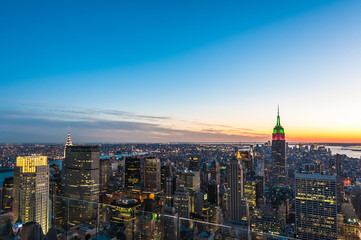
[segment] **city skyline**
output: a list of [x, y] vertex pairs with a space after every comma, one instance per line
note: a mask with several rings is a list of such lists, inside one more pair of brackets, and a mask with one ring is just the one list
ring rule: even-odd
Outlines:
[[[91, 143], [95, 144], [104, 143], [243, 143], [263, 143], [272, 140], [272, 135], [255, 131], [253, 129], [239, 128], [234, 128], [224, 125], [213, 125], [196, 122], [178, 121], [188, 125], [189, 129], [174, 129], [151, 123], [116, 121], [112, 122], [108, 121], [95, 120], [86, 122], [86, 111], [74, 111], [74, 113], [82, 115], [79, 121], [72, 121], [54, 122], [46, 129], [51, 132], [54, 131], [57, 133], [45, 136], [54, 140], [45, 140], [33, 134], [33, 129], [30, 128], [30, 135], [26, 132], [22, 132], [21, 139], [15, 137], [16, 140], [6, 140], [0, 143], [13, 144], [63, 144], [65, 137], [65, 130], [69, 142], [71, 125], [76, 127], [72, 128], [72, 132], [80, 135], [75, 135], [76, 144], [84, 144]], [[138, 115], [129, 112], [113, 111], [109, 111], [98, 109], [94, 109], [95, 114], [113, 115], [117, 118], [117, 114], [134, 119], [147, 119], [159, 121], [168, 121], [169, 117], [159, 117]], [[345, 142], [329, 140], [334, 138], [327, 138], [307, 139], [298, 137], [294, 138], [287, 137], [288, 142], [296, 144], [301, 143], [309, 144], [313, 143], [330, 144], [358, 144], [361, 142], [353, 141], [345, 141]], [[160, 131], [154, 135], [148, 135], [149, 139], [145, 138], [132, 138], [130, 131], [137, 131], [143, 129], [154, 133], [153, 129]], [[124, 135], [120, 138], [110, 138], [107, 134], [105, 141], [103, 133], [118, 131], [125, 131], [129, 131], [129, 134]], [[47, 119], [38, 119], [34, 118], [33, 120], [38, 120], [38, 127], [44, 127], [40, 125], [45, 123]], [[204, 129], [200, 131], [191, 131], [195, 127], [209, 127], [209, 129]], [[81, 131], [95, 131], [90, 133], [90, 138]], [[161, 137], [170, 136], [175, 133], [175, 138], [159, 138], [159, 134]], [[58, 125], [68, 123], [66, 129]], [[277, 123], [278, 126], [280, 117], [278, 108]], [[63, 109], [59, 112], [65, 113]], [[125, 130], [126, 126], [131, 128]], [[201, 140], [194, 140], [200, 137]], [[28, 114], [26, 111], [22, 113]]]
[[275, 239], [326, 240], [361, 240], [361, 234], [361, 57], [361, 0], [315, 0], [205, 1], [83, 1], [21, 1], [0, 3], [0, 240], [34, 239], [71, 240], [105, 240], [156, 239], [203, 240], [234, 239], [257, 240]]
[[288, 142], [322, 142], [361, 143], [361, 135], [359, 101], [361, 49], [361, 31], [357, 23], [361, 21], [359, 1], [306, 1], [298, 2], [278, 1], [270, 3], [263, 1], [259, 3], [208, 3], [206, 9], [203, 4], [154, 3], [128, 4], [120, 3], [107, 4], [88, 3], [85, 9], [81, 3], [63, 4], [50, 3], [34, 4], [23, 3], [21, 7], [12, 3], [1, 3], [0, 20], [7, 23], [0, 26], [5, 37], [0, 40], [1, 57], [0, 82], [0, 143], [62, 143], [70, 124], [75, 142], [261, 142], [268, 141], [276, 119], [276, 107], [280, 103], [280, 114], [285, 127]]

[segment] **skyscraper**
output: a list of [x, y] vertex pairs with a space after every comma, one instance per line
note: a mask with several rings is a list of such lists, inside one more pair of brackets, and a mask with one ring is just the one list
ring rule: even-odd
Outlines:
[[343, 184], [344, 179], [342, 171], [342, 157], [340, 154], [336, 154], [336, 166], [337, 190], [337, 194], [338, 208], [340, 211], [341, 205], [343, 203], [344, 195], [344, 182]]
[[66, 157], [63, 162], [63, 173], [64, 193], [67, 197], [84, 200], [97, 202], [99, 198], [99, 158], [100, 154], [98, 146], [69, 146], [67, 148]]
[[208, 162], [204, 162], [201, 164], [200, 173], [200, 186], [202, 191], [206, 191], [210, 180], [210, 164]]
[[305, 174], [295, 173], [295, 179], [296, 191], [295, 195], [296, 227], [296, 237], [300, 239], [337, 239], [337, 191], [336, 176], [332, 175], [322, 175], [317, 173], [311, 174]]
[[239, 155], [242, 161], [242, 163], [243, 169], [248, 179], [254, 175], [254, 167], [253, 150], [251, 149], [249, 150], [243, 151], [239, 151]]
[[227, 172], [227, 181], [229, 197], [229, 218], [233, 221], [241, 221], [243, 217], [242, 212], [241, 206], [241, 202], [243, 198], [243, 169], [240, 158], [232, 158]]
[[338, 176], [342, 176], [342, 156], [340, 154], [336, 154], [336, 173]]
[[98, 146], [68, 146], [66, 150], [66, 157], [63, 162], [63, 173], [64, 195], [69, 198], [75, 199], [78, 201], [72, 201], [71, 206], [69, 206], [69, 225], [75, 225], [84, 222], [92, 223], [96, 212], [93, 211], [94, 206], [99, 200], [99, 185], [100, 167], [99, 158], [100, 154]]
[[208, 186], [208, 190], [207, 192], [208, 196], [208, 200], [210, 203], [218, 206], [219, 204], [219, 185], [214, 183], [210, 183]]
[[214, 159], [211, 164], [211, 182], [217, 185], [221, 184], [220, 183], [220, 166], [219, 162], [215, 159]]
[[161, 166], [161, 188], [164, 192], [165, 191], [166, 183], [166, 178], [170, 177], [174, 175], [174, 169], [170, 161], [168, 159], [165, 164], [166, 165]]
[[264, 177], [265, 176], [264, 171], [265, 171], [264, 168], [265, 168], [264, 163], [264, 156], [256, 155], [255, 160], [255, 176], [260, 176]]
[[125, 178], [124, 179], [126, 188], [133, 188], [134, 184], [138, 184], [140, 181], [141, 174], [140, 171], [140, 159], [136, 157], [132, 156], [133, 157], [127, 157], [125, 158], [124, 169]]
[[174, 207], [170, 207], [166, 205], [166, 206], [163, 207], [162, 212], [162, 217], [164, 225], [164, 239], [177, 239], [178, 233], [178, 221], [177, 223], [178, 217], [178, 213], [177, 215], [176, 210]]
[[16, 165], [14, 169], [14, 219], [21, 219], [23, 223], [34, 221], [41, 225], [43, 232], [47, 233], [49, 226], [49, 170], [46, 156], [25, 156], [23, 157], [18, 157], [16, 161]]
[[192, 171], [199, 171], [199, 162], [198, 157], [195, 157], [193, 156], [189, 158], [189, 170]]
[[177, 178], [176, 176], [166, 177], [165, 197], [166, 198], [165, 203], [166, 206], [173, 207], [173, 202], [174, 194], [176, 190], [177, 184]]
[[99, 179], [100, 177], [99, 184], [99, 190], [100, 194], [106, 194], [109, 182], [110, 172], [112, 159], [100, 159], [100, 167], [99, 165], [100, 170], [100, 174]]
[[190, 217], [190, 210], [189, 193], [187, 190], [187, 188], [185, 186], [181, 185], [177, 190], [174, 195], [174, 207], [176, 210], [179, 216], [179, 217], [188, 218]]
[[183, 172], [177, 172], [178, 182], [179, 180], [179, 185], [184, 185], [188, 190], [189, 191], [200, 191], [200, 172], [190, 171], [185, 171]]
[[252, 209], [256, 207], [257, 199], [257, 182], [254, 180], [245, 180], [244, 183], [244, 196], [246, 197], [248, 204]]
[[287, 184], [287, 179], [286, 158], [286, 145], [284, 128], [281, 126], [280, 121], [279, 111], [278, 110], [277, 123], [273, 130], [272, 137], [272, 152], [273, 166], [273, 184], [279, 186], [286, 186]]
[[157, 193], [161, 191], [161, 170], [160, 159], [152, 157], [149, 157], [144, 160], [144, 179], [143, 177], [144, 183], [144, 191], [146, 192]]
[[13, 207], [14, 195], [14, 178], [12, 177], [6, 177], [3, 182], [2, 201], [2, 209], [7, 211], [12, 212]]

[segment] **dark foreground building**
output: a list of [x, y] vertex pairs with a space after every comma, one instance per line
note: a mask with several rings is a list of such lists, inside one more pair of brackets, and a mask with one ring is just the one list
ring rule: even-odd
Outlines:
[[78, 199], [69, 203], [69, 225], [72, 226], [77, 225], [84, 222], [91, 223], [95, 220], [96, 211], [94, 209], [99, 199], [99, 157], [100, 155], [98, 146], [69, 146], [66, 150], [66, 157], [63, 162], [63, 174], [64, 194], [66, 198]]

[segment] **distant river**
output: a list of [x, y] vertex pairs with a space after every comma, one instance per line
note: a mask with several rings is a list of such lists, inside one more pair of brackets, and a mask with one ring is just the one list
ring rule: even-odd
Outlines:
[[[332, 152], [332, 154], [344, 154], [348, 156], [348, 157], [355, 158], [359, 158], [360, 160], [361, 155], [361, 151], [354, 151], [350, 149], [347, 149], [349, 147], [335, 146], [324, 146], [327, 148], [325, 149], [330, 148]], [[346, 148], [346, 149], [342, 149], [342, 148]]]
[[[330, 149], [333, 155], [338, 154], [342, 154], [347, 155], [347, 156], [352, 158], [356, 158], [360, 159], [361, 155], [361, 151], [355, 151], [350, 148], [353, 148], [361, 150], [361, 148], [350, 147], [336, 146], [332, 146], [324, 145], [326, 149]], [[289, 147], [293, 147], [295, 146], [294, 144], [290, 144]]]

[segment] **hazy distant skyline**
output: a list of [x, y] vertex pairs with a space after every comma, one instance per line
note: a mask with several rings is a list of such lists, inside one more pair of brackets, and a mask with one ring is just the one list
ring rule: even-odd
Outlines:
[[162, 1], [140, 1], [136, 3], [112, 1], [106, 3], [82, 1], [42, 2], [0, 2], [0, 53], [0, 142], [65, 142], [68, 124], [75, 142], [255, 142], [270, 140], [273, 127], [276, 123], [277, 105], [280, 105], [281, 123], [285, 129], [287, 141], [296, 142], [361, 142], [361, 43], [361, 1], [309, 1], [264, 1], [250, 2], [230, 1], [226, 3], [217, 1], [174, 2]]

